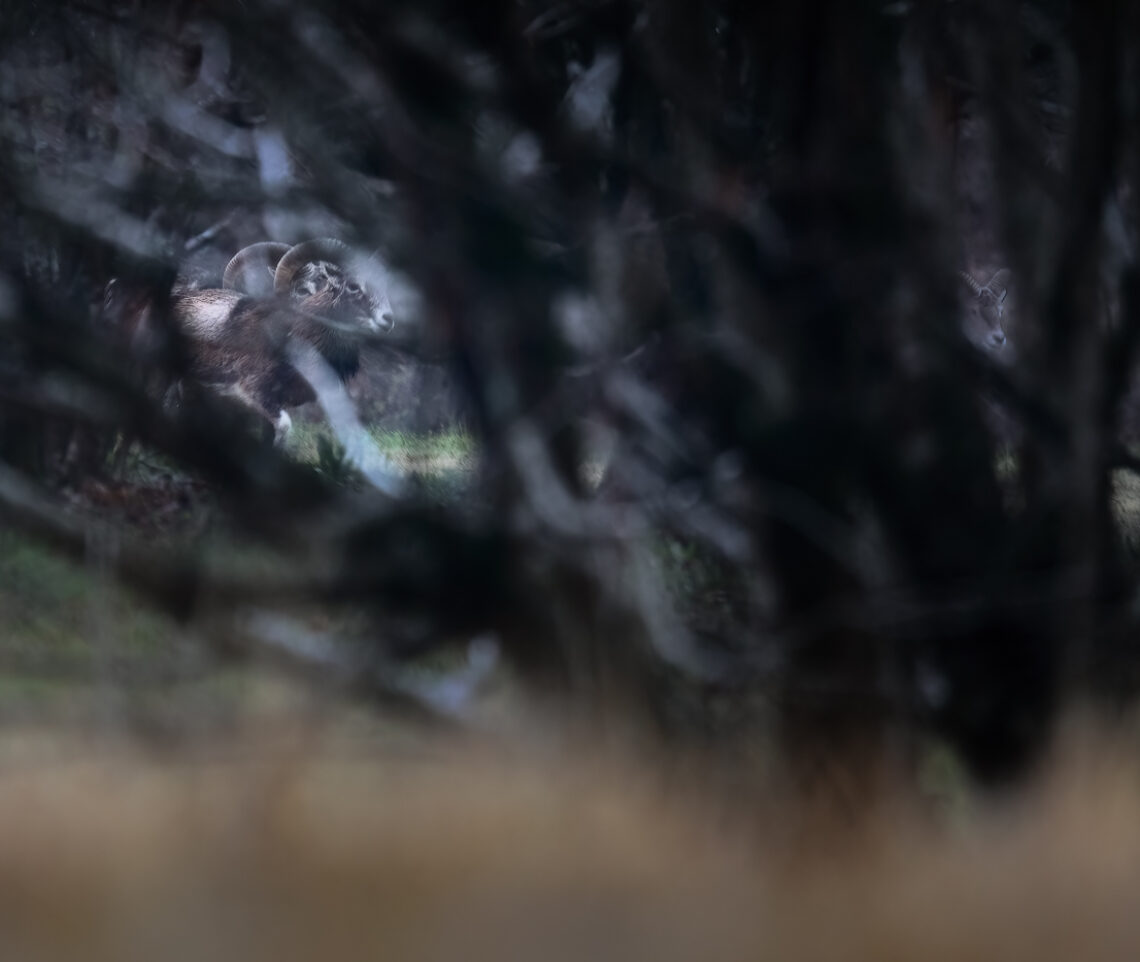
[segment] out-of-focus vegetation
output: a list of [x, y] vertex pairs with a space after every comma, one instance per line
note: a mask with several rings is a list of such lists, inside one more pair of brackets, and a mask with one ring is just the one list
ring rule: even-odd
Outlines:
[[750, 796], [740, 789], [719, 811], [684, 785], [596, 752], [510, 762], [469, 745], [462, 752], [423, 748], [413, 757], [378, 757], [357, 742], [246, 739], [161, 764], [135, 752], [55, 756], [51, 765], [28, 764], [49, 750], [42, 741], [5, 749], [0, 784], [0, 884], [13, 894], [0, 903], [0, 945], [10, 956], [65, 962], [116, 962], [175, 957], [189, 948], [225, 962], [385, 959], [589, 958], [617, 962], [633, 958], [741, 960], [767, 957], [944, 960], [975, 958], [1124, 960], [1132, 957], [1140, 936], [1134, 905], [1140, 826], [1134, 762], [1117, 752], [1069, 753], [1027, 805], [963, 818], [952, 833], [938, 833], [915, 811], [892, 806], [861, 823]]
[[[368, 435], [378, 454], [389, 462], [393, 471], [427, 480], [445, 482], [449, 479], [459, 480], [472, 474], [476, 467], [477, 451], [474, 437], [468, 432], [459, 428], [421, 435], [402, 431], [382, 428], [370, 431]], [[318, 424], [302, 424], [296, 426], [285, 443], [285, 451], [297, 460], [319, 468], [331, 459], [348, 457], [345, 447], [328, 428]], [[351, 469], [351, 461], [345, 468]]]
[[1137, 224], [1140, 177], [1140, 4], [1067, 0], [485, 0], [174, 0], [3, 0], [0, 30], [0, 959], [41, 960], [456, 958], [1134, 959], [1140, 942], [1137, 913], [1140, 506]]
[[[0, 500], [5, 637], [16, 679], [43, 661], [113, 691], [143, 655], [212, 675], [274, 667], [303, 689], [418, 726], [471, 727], [484, 690], [505, 680], [571, 727], [687, 747], [788, 772], [801, 784], [920, 784], [932, 756], [981, 785], [1018, 784], [1048, 752], [1057, 719], [1073, 704], [1116, 718], [1136, 702], [1136, 346], [1137, 12], [1120, 3], [641, 2], [233, 3], [9, 2], [0, 13]], [[259, 262], [246, 297], [222, 292], [227, 262], [248, 244], [343, 240], [291, 273]]]

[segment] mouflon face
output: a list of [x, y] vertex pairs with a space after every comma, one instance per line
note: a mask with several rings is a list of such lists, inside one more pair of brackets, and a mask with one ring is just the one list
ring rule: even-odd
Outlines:
[[1008, 270], [1003, 269], [995, 274], [983, 287], [966, 274], [962, 276], [970, 290], [966, 297], [966, 308], [963, 323], [963, 330], [969, 340], [978, 347], [990, 351], [999, 351], [1006, 345], [1005, 312], [1008, 289]]
[[346, 324], [359, 327], [368, 332], [385, 333], [394, 327], [393, 315], [387, 298], [370, 290], [340, 265], [331, 261], [321, 260], [311, 262], [298, 269], [290, 285], [291, 296], [302, 310]]

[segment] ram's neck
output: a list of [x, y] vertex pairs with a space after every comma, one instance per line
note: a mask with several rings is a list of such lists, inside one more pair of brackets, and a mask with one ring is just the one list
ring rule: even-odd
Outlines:
[[355, 374], [359, 366], [359, 346], [355, 338], [332, 323], [327, 323], [315, 317], [304, 315], [304, 319], [294, 327], [294, 336], [303, 339], [317, 349], [321, 355], [342, 380], [347, 380]]

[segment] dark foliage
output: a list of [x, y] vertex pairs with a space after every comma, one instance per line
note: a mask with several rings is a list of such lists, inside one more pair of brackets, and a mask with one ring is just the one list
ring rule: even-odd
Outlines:
[[[306, 599], [366, 603], [387, 655], [405, 655], [491, 633], [523, 672], [575, 709], [648, 721], [675, 736], [708, 729], [704, 694], [760, 700], [791, 759], [905, 762], [920, 735], [946, 739], [986, 779], [1002, 780], [1024, 771], [1046, 744], [1059, 709], [1074, 698], [1117, 708], [1135, 697], [1133, 571], [1111, 514], [1112, 470], [1136, 468], [1126, 447], [1137, 334], [1135, 253], [1137, 15], [1130, 4], [506, 0], [289, 3], [7, 2], [0, 17], [0, 512], [78, 554], [85, 520], [53, 520], [53, 499], [76, 480], [108, 469], [108, 448], [125, 435], [172, 457], [210, 483], [249, 536], [303, 545], [294, 570], [247, 582], [134, 543], [129, 528], [118, 573], [160, 603], [188, 615], [203, 608]], [[397, 330], [378, 347], [405, 360], [444, 364], [478, 440], [480, 467], [463, 497], [443, 505], [325, 483], [206, 410], [164, 403], [154, 381], [173, 384], [185, 372], [185, 349], [167, 311], [172, 290], [217, 285], [222, 266], [239, 246], [331, 235], [381, 254], [409, 292]], [[964, 333], [960, 269], [979, 278], [1010, 266], [1009, 343], [980, 350]], [[581, 475], [592, 428], [609, 432], [615, 452], [596, 493]], [[122, 328], [130, 309], [150, 304], [147, 339]], [[383, 688], [385, 659], [351, 669]], [[682, 569], [659, 564], [663, 551], [684, 550]]]

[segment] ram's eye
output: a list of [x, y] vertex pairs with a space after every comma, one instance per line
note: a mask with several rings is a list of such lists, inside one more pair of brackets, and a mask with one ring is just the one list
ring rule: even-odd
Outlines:
[[351, 294], [358, 294], [361, 292], [361, 288], [359, 284], [353, 281], [349, 281], [346, 286], [347, 291]]

